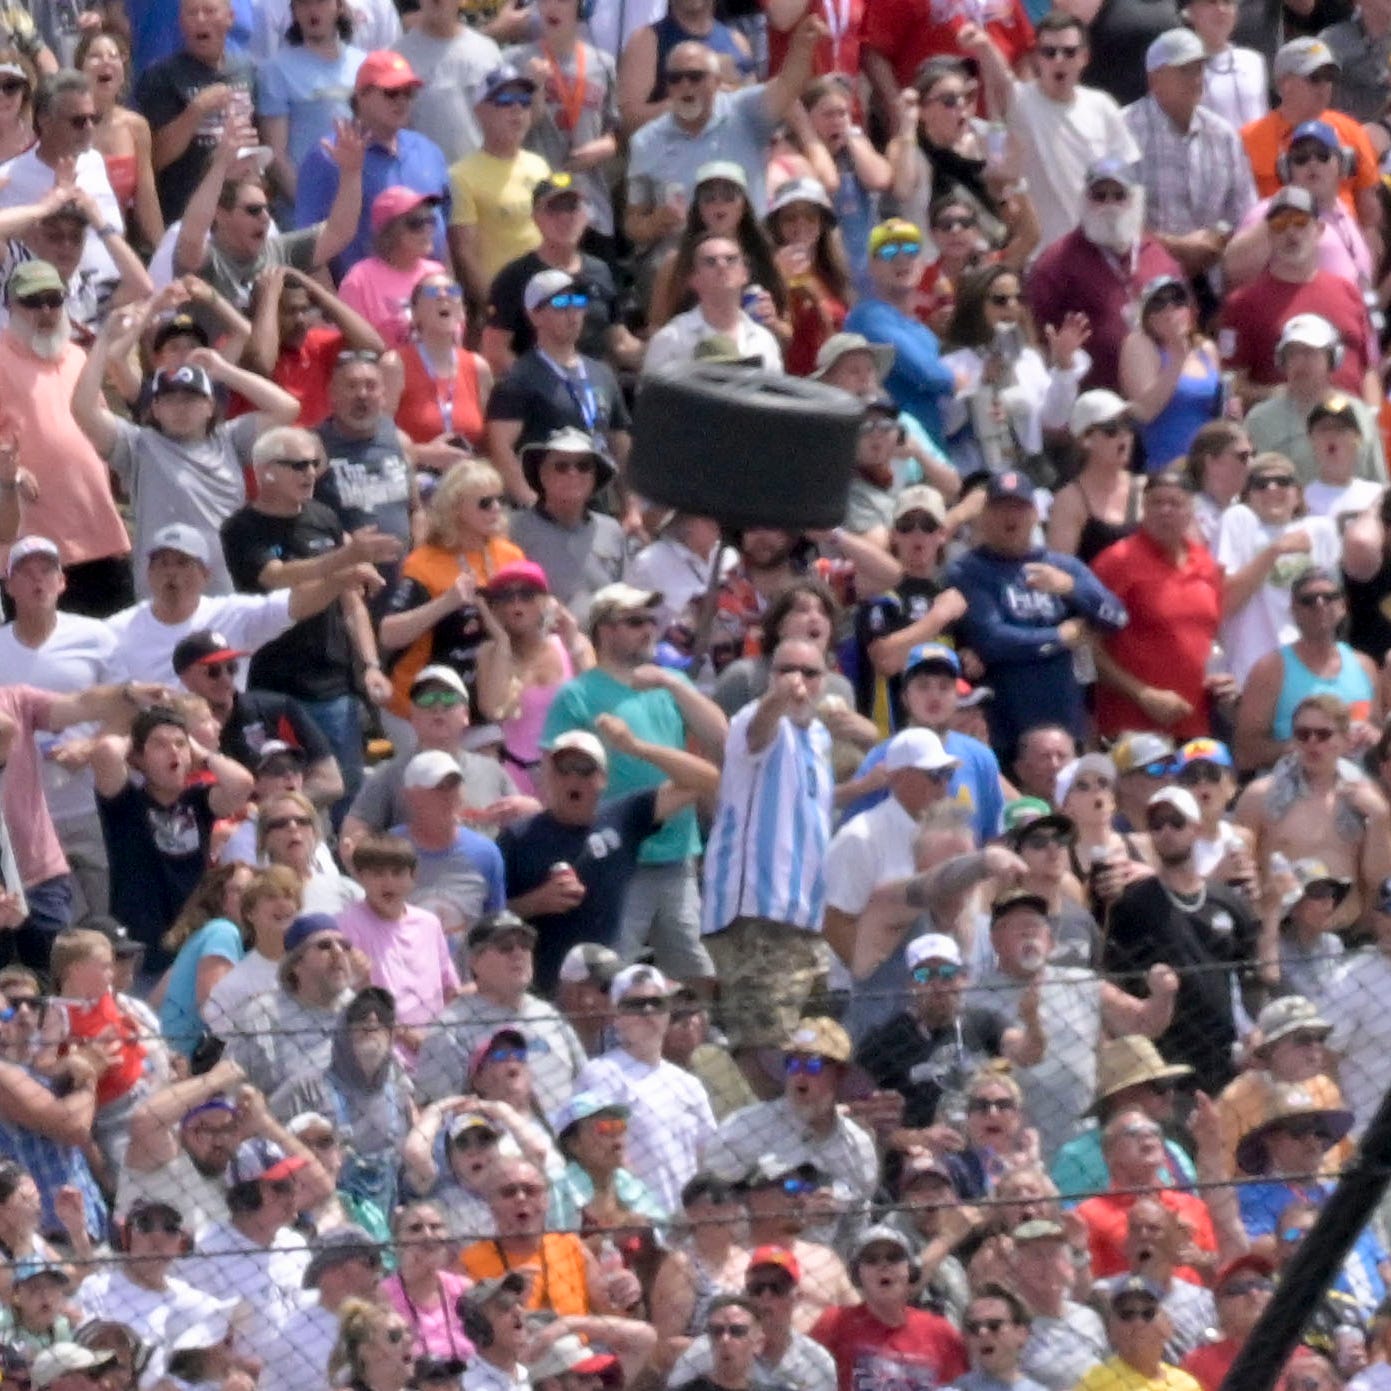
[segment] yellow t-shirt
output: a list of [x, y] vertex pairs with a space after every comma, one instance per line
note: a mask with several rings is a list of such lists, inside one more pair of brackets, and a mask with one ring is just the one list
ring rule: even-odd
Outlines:
[[1202, 1391], [1199, 1383], [1189, 1374], [1169, 1364], [1162, 1364], [1160, 1374], [1150, 1379], [1119, 1357], [1113, 1357], [1088, 1369], [1076, 1384], [1073, 1391]]
[[542, 237], [532, 217], [532, 194], [535, 187], [551, 173], [546, 161], [534, 152], [522, 150], [511, 160], [499, 158], [480, 149], [450, 167], [452, 199], [451, 225], [477, 228], [483, 272], [489, 283], [503, 266], [538, 247]]

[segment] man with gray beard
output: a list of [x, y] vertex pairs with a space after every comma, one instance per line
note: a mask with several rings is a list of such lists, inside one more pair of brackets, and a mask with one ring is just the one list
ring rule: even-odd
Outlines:
[[106, 466], [74, 418], [70, 402], [87, 354], [71, 342], [71, 327], [64, 307], [67, 289], [54, 265], [36, 259], [17, 266], [6, 289], [11, 320], [0, 337], [0, 410], [5, 420], [5, 434], [16, 443], [19, 465], [36, 479], [39, 496], [26, 504], [19, 532], [0, 536], [1, 544], [29, 534], [53, 537], [58, 545], [67, 583], [61, 605], [65, 610], [104, 618], [134, 601], [128, 537], [112, 498]]
[[1177, 260], [1144, 230], [1144, 193], [1130, 164], [1110, 154], [1093, 162], [1087, 169], [1080, 225], [1045, 249], [1026, 280], [1026, 299], [1041, 332], [1059, 328], [1068, 313], [1085, 313], [1092, 331], [1087, 346], [1093, 369], [1082, 384], [1083, 389], [1106, 388], [1119, 391], [1118, 366], [1120, 346], [1135, 319], [1142, 287], [1161, 275], [1185, 279]]

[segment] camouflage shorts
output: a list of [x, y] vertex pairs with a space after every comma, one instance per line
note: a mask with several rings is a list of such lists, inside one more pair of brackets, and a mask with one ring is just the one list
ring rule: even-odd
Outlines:
[[830, 962], [829, 951], [821, 935], [765, 918], [742, 917], [703, 940], [714, 962], [719, 985], [717, 1016], [732, 1049], [782, 1047], [795, 1028], [809, 1000], [826, 989]]

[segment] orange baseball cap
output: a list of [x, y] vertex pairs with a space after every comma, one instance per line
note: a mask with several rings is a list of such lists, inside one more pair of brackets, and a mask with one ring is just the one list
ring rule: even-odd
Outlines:
[[754, 1249], [748, 1266], [750, 1270], [760, 1266], [775, 1266], [787, 1272], [795, 1282], [800, 1283], [800, 1265], [790, 1250], [769, 1244]]
[[375, 87], [388, 91], [398, 90], [411, 86], [423, 86], [422, 80], [416, 75], [407, 59], [401, 54], [388, 50], [375, 50], [366, 56], [356, 74], [354, 90], [359, 93], [368, 88]]

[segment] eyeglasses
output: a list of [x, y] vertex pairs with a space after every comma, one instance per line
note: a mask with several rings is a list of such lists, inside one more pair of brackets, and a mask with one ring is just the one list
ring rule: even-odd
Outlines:
[[546, 303], [548, 307], [560, 310], [573, 309], [586, 309], [590, 303], [588, 294], [573, 292], [563, 292], [550, 298]]
[[820, 1076], [825, 1069], [827, 1059], [819, 1056], [790, 1055], [784, 1060], [784, 1070], [786, 1075], [791, 1076], [799, 1075]]
[[1177, 813], [1169, 814], [1161, 813], [1156, 815], [1147, 816], [1146, 821], [1147, 828], [1152, 831], [1175, 830], [1181, 830], [1188, 824], [1186, 818]]
[[462, 300], [463, 294], [461, 286], [453, 281], [446, 284], [427, 284], [421, 287], [420, 293], [422, 298], [431, 299], [447, 298], [453, 300]]
[[968, 99], [963, 92], [950, 92], [939, 95], [935, 94], [925, 99], [928, 104], [937, 104], [949, 109], [954, 109], [968, 104]]
[[98, 117], [91, 113], [71, 115], [66, 120], [72, 129], [79, 131], [94, 128], [98, 123]]
[[1313, 162], [1324, 163], [1332, 162], [1335, 154], [1326, 147], [1320, 146], [1316, 148], [1306, 148], [1298, 152], [1291, 152], [1288, 156], [1288, 162], [1294, 167], [1303, 167]]
[[428, 690], [411, 696], [411, 703], [422, 709], [449, 709], [463, 704], [466, 698], [455, 691], [446, 689]]
[[1123, 1306], [1115, 1308], [1112, 1312], [1115, 1318], [1122, 1322], [1131, 1322], [1136, 1321], [1153, 1322], [1159, 1311], [1157, 1305], [1151, 1304], [1140, 1306]]
[[315, 824], [312, 818], [303, 814], [295, 814], [268, 820], [266, 824], [267, 831], [277, 831], [289, 828], [310, 828]]
[[491, 1131], [475, 1127], [458, 1134], [452, 1142], [455, 1148], [461, 1150], [477, 1149], [481, 1150], [489, 1148], [499, 1143], [499, 1136]]
[[985, 1114], [997, 1112], [1002, 1113], [1009, 1113], [1017, 1110], [1018, 1103], [1011, 1097], [990, 1098], [986, 1097], [971, 1097], [967, 1104], [967, 1110], [972, 1113]]
[[988, 300], [991, 305], [998, 307], [1005, 307], [1020, 304], [1023, 298], [1021, 293], [999, 293], [990, 293]]
[[936, 520], [923, 514], [918, 516], [910, 515], [906, 516], [894, 522], [893, 527], [894, 532], [899, 535], [908, 535], [918, 532], [930, 535], [938, 532], [941, 528]]
[[745, 1292], [752, 1297], [758, 1297], [764, 1295], [772, 1295], [778, 1297], [785, 1297], [791, 1294], [796, 1286], [789, 1280], [749, 1280], [745, 1286]]
[[239, 670], [239, 662], [234, 659], [219, 662], [203, 663], [200, 667], [209, 679], [217, 680], [224, 677], [235, 678]]
[[1091, 427], [1087, 433], [1095, 433], [1111, 439], [1124, 433], [1128, 433], [1130, 429], [1129, 422], [1122, 418], [1101, 422]]
[[435, 224], [435, 215], [431, 212], [416, 212], [405, 216], [401, 220], [403, 226], [408, 230], [417, 232], [433, 228]]
[[747, 1338], [752, 1331], [753, 1325], [749, 1323], [729, 1324], [721, 1323], [719, 1324], [707, 1324], [707, 1335], [713, 1340], [724, 1338], [739, 1340]]
[[1082, 46], [1078, 45], [1040, 45], [1036, 51], [1045, 59], [1051, 61], [1061, 58], [1070, 59], [1075, 58], [1081, 52]]
[[182, 1233], [182, 1225], [178, 1220], [168, 1215], [161, 1216], [154, 1213], [140, 1213], [130, 1219], [130, 1227], [132, 1231], [147, 1235], [157, 1234], [176, 1235]]
[[963, 1330], [970, 1335], [978, 1335], [982, 1333], [993, 1334], [1010, 1325], [1008, 1320], [996, 1318], [984, 1318], [982, 1319], [966, 1319], [963, 1323]]
[[665, 997], [655, 996], [626, 996], [618, 1005], [619, 1012], [633, 1014], [657, 1014], [669, 1012], [670, 1002]]
[[505, 604], [510, 602], [529, 601], [543, 597], [544, 591], [531, 587], [517, 586], [489, 592], [489, 597], [494, 603]]
[[933, 223], [933, 231], [949, 232], [972, 229], [978, 225], [977, 219], [971, 216], [962, 215], [953, 217], [944, 217]]
[[1297, 605], [1308, 608], [1327, 606], [1333, 606], [1341, 602], [1343, 596], [1337, 591], [1302, 592], [1295, 600]]
[[340, 953], [347, 954], [350, 949], [347, 943], [340, 938], [329, 936], [313, 943], [311, 949], [317, 951], [325, 953]]
[[879, 248], [874, 254], [876, 259], [888, 261], [900, 257], [917, 257], [921, 251], [921, 243], [914, 241], [898, 241], [887, 243]]
[[490, 495], [479, 496], [473, 500], [475, 506], [482, 510], [493, 510], [501, 507], [504, 500], [502, 495]]
[[1021, 839], [1021, 846], [1026, 849], [1034, 850], [1041, 849], [1048, 849], [1068, 845], [1070, 838], [1064, 832], [1053, 830], [1042, 830], [1026, 833]]
[[503, 90], [488, 99], [488, 104], [500, 108], [529, 107], [532, 103], [532, 94], [524, 91], [509, 91]]
[[1310, 215], [1296, 209], [1287, 209], [1279, 212], [1267, 219], [1267, 226], [1273, 233], [1282, 233], [1288, 230], [1302, 230], [1312, 225], [1313, 219]]
[[628, 1127], [628, 1121], [621, 1117], [605, 1117], [594, 1120], [593, 1127], [598, 1136], [613, 1137], [626, 1134]]
[[1293, 738], [1298, 742], [1303, 743], [1315, 742], [1325, 743], [1331, 740], [1337, 731], [1331, 728], [1305, 726], [1292, 729]]
[[798, 674], [808, 681], [823, 679], [826, 674], [824, 668], [816, 668], [804, 665], [787, 663], [779, 665], [773, 668], [775, 674], [780, 675]]
[[507, 1047], [503, 1046], [489, 1050], [484, 1057], [485, 1062], [493, 1063], [526, 1062], [528, 1058], [528, 1052], [526, 1048]]
[[880, 416], [864, 420], [859, 428], [859, 434], [868, 435], [880, 433], [895, 433], [900, 429], [896, 420]]
[[952, 981], [962, 974], [963, 968], [956, 963], [947, 962], [936, 964], [925, 963], [913, 968], [912, 975], [915, 981], [922, 984], [930, 983], [935, 980]]
[[[590, 474], [596, 472], [597, 464], [592, 455], [576, 455], [574, 456], [563, 456], [547, 461], [547, 467], [559, 474], [577, 473]], [[579, 297], [587, 302], [587, 297]]]
[[10, 1009], [17, 1011], [23, 1009], [37, 1014], [42, 1013], [45, 1003], [44, 996], [29, 996], [5, 995], [5, 1000]]
[[499, 1196], [505, 1199], [515, 1199], [520, 1197], [535, 1198], [541, 1197], [544, 1191], [540, 1185], [516, 1182], [500, 1186], [498, 1190]]
[[1127, 203], [1131, 197], [1128, 190], [1118, 187], [1097, 186], [1088, 190], [1087, 194], [1088, 200], [1099, 205], [1112, 204], [1121, 205]]
[[286, 458], [282, 457], [266, 460], [267, 466], [271, 465], [297, 472], [307, 472], [313, 470], [317, 465], [317, 458]]
[[668, 86], [678, 86], [686, 83], [697, 84], [704, 81], [711, 74], [705, 70], [691, 70], [683, 69], [668, 72], [666, 80]]
[[31, 295], [18, 298], [18, 303], [28, 310], [57, 310], [63, 308], [65, 301], [65, 297], [60, 291], [45, 291]]
[[1273, 488], [1294, 487], [1298, 481], [1292, 476], [1284, 475], [1262, 475], [1249, 480], [1248, 489], [1253, 492], [1264, 491]]
[[1183, 768], [1177, 775], [1178, 782], [1184, 786], [1194, 786], [1204, 784], [1219, 784], [1224, 778], [1224, 769], [1212, 763], [1201, 762]]

